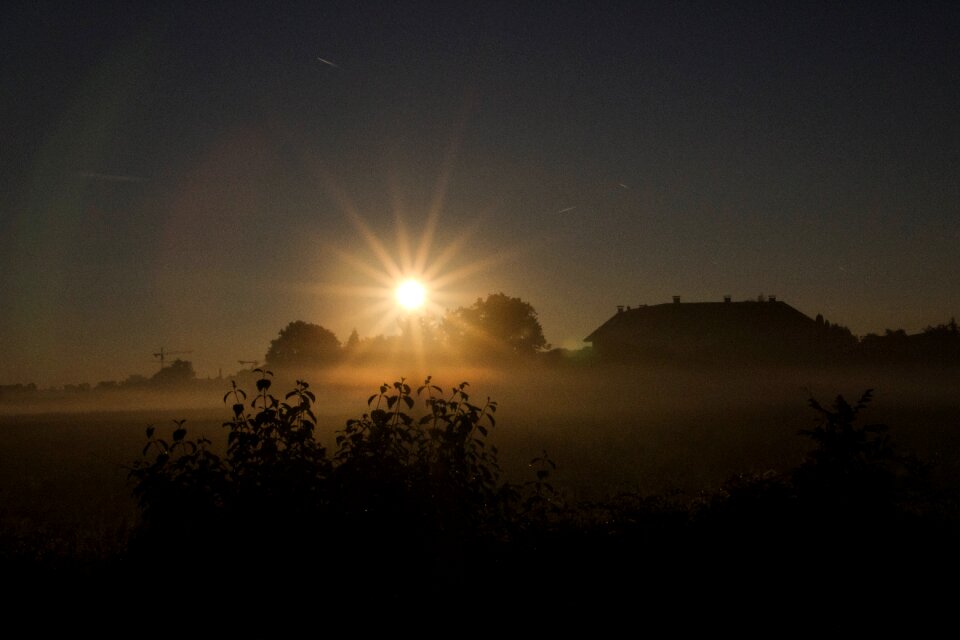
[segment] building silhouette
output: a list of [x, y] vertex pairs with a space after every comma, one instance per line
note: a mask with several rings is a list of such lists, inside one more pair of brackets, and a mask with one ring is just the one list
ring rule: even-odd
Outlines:
[[856, 339], [844, 328], [832, 326], [820, 316], [813, 319], [774, 296], [754, 300], [733, 302], [728, 295], [722, 301], [684, 303], [675, 295], [672, 303], [617, 308], [617, 313], [585, 338], [600, 357], [606, 360], [703, 361], [744, 361], [797, 362], [823, 359], [843, 344], [856, 344]]

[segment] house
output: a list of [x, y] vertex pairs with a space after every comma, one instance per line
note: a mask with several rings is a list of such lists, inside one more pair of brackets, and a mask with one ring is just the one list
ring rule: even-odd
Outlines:
[[773, 296], [735, 303], [728, 295], [722, 301], [683, 303], [676, 295], [671, 303], [618, 308], [616, 314], [585, 338], [601, 358], [608, 360], [656, 360], [711, 361], [736, 360], [790, 362], [802, 361], [823, 355], [835, 332], [819, 315], [815, 320]]

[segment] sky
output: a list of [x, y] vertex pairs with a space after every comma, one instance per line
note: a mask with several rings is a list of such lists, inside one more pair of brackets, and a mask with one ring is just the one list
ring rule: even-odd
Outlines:
[[92, 382], [155, 372], [157, 350], [187, 351], [200, 377], [236, 371], [238, 360], [260, 360], [281, 328], [295, 319], [322, 324], [345, 341], [353, 328], [363, 336], [393, 332], [385, 282], [399, 273], [427, 272], [435, 314], [501, 291], [534, 305], [549, 343], [572, 348], [623, 305], [775, 295], [811, 317], [819, 313], [860, 335], [901, 327], [912, 333], [960, 314], [960, 8], [957, 2], [353, 2], [265, 3], [29, 2], [6, 6], [0, 26], [0, 384]]

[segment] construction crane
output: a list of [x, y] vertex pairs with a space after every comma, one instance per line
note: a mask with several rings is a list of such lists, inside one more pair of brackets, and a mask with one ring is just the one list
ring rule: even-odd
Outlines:
[[167, 356], [175, 355], [188, 354], [192, 353], [192, 350], [170, 351], [166, 351], [162, 346], [158, 352], [153, 354], [154, 357], [159, 358], [161, 370], [164, 368]]

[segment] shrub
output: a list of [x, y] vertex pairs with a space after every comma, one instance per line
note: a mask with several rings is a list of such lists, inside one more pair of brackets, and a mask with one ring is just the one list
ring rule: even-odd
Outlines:
[[481, 404], [471, 404], [466, 381], [445, 393], [428, 378], [416, 391], [426, 410], [418, 419], [409, 413], [416, 404], [413, 390], [404, 380], [382, 385], [368, 400], [369, 410], [336, 434], [336, 448], [331, 455], [315, 438], [314, 394], [302, 380], [281, 401], [270, 393], [270, 371], [258, 370], [257, 393], [248, 406], [246, 393], [235, 385], [223, 398], [232, 408], [226, 451], [222, 457], [211, 451], [209, 439], [189, 440], [183, 421], [177, 422], [171, 438], [159, 438], [154, 427], [147, 428], [148, 442], [131, 472], [143, 519], [134, 550], [154, 562], [199, 555], [222, 571], [282, 571], [320, 561], [305, 550], [336, 549], [333, 565], [345, 575], [389, 576], [421, 571], [425, 577], [462, 564], [468, 556], [483, 558], [485, 548], [504, 539], [503, 530], [531, 501], [521, 501], [518, 489], [501, 481], [496, 448], [487, 441], [497, 404], [489, 399]]
[[172, 567], [181, 567], [171, 584], [181, 588], [197, 570], [230, 585], [278, 585], [310, 574], [322, 590], [353, 598], [371, 594], [405, 598], [426, 593], [447, 597], [490, 594], [528, 597], [533, 575], [539, 596], [550, 597], [630, 571], [670, 584], [686, 575], [740, 575], [761, 581], [811, 567], [867, 575], [914, 551], [914, 540], [953, 541], [952, 524], [910, 512], [918, 475], [914, 461], [895, 452], [882, 425], [858, 425], [858, 417], [873, 397], [869, 390], [853, 405], [839, 396], [830, 408], [810, 399], [819, 420], [814, 428], [800, 432], [816, 444], [802, 464], [791, 471], [735, 475], [716, 494], [645, 496], [626, 494], [598, 502], [567, 505], [550, 481], [555, 465], [545, 452], [530, 463], [536, 479], [518, 486], [502, 482], [497, 450], [489, 441], [497, 403], [472, 403], [466, 381], [444, 392], [428, 378], [415, 392], [403, 379], [383, 386], [367, 400], [368, 410], [338, 431], [331, 453], [316, 440], [315, 395], [302, 380], [281, 400], [271, 395], [270, 371], [261, 371], [252, 401], [235, 385], [223, 398], [231, 408], [225, 452], [218, 456], [207, 439], [189, 440], [182, 420], [165, 439], [149, 426], [143, 456], [131, 470], [143, 523], [131, 549], [135, 558], [161, 578]]
[[814, 428], [802, 430], [801, 434], [810, 437], [816, 445], [803, 464], [794, 470], [792, 479], [799, 499], [820, 511], [848, 519], [888, 515], [896, 509], [898, 499], [911, 485], [920, 481], [920, 469], [915, 459], [897, 452], [888, 435], [888, 426], [881, 424], [857, 424], [860, 413], [867, 408], [872, 399], [873, 390], [867, 389], [855, 404], [851, 404], [839, 395], [831, 407], [825, 407], [812, 397], [807, 403], [818, 415], [818, 423]]

